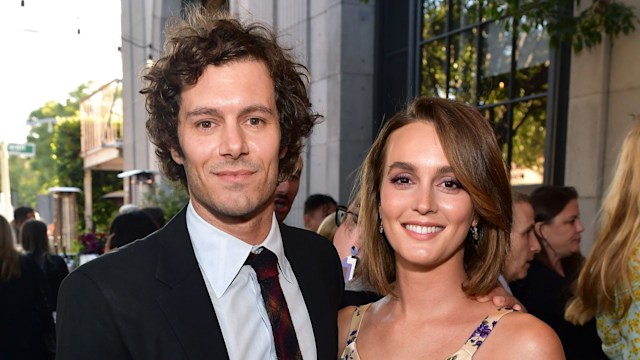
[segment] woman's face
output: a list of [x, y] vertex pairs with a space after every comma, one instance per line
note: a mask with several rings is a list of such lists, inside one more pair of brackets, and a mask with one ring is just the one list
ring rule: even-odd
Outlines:
[[357, 226], [357, 219], [359, 212], [359, 206], [352, 204], [348, 207], [348, 211], [339, 227], [338, 227], [334, 236], [333, 243], [336, 248], [340, 258], [342, 260], [351, 255], [352, 255], [352, 247], [360, 248], [361, 242], [360, 230]]
[[438, 266], [455, 258], [461, 265], [463, 260], [463, 243], [474, 220], [474, 212], [470, 196], [461, 186], [446, 157], [433, 124], [425, 121], [418, 121], [404, 126], [393, 132], [388, 140], [380, 191], [380, 213], [385, 235], [395, 251], [397, 262], [421, 268]]
[[551, 253], [555, 252], [560, 259], [567, 257], [580, 251], [581, 233], [585, 230], [580, 220], [580, 213], [577, 200], [573, 198], [565, 207], [565, 208], [552, 219], [549, 224], [539, 223], [537, 225], [539, 233], [552, 249]]

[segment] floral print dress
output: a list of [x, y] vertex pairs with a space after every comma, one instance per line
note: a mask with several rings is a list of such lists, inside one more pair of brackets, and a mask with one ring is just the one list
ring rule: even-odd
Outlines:
[[[511, 307], [501, 307], [494, 312], [483, 319], [481, 323], [474, 331], [461, 348], [445, 360], [467, 360], [472, 359], [473, 355], [482, 344], [495, 326], [501, 317], [514, 311]], [[356, 342], [359, 330], [365, 313], [372, 303], [356, 307], [350, 324], [349, 335], [346, 345], [339, 359], [342, 360], [360, 360], [356, 347]]]
[[[606, 355], [611, 359], [621, 359], [628, 360], [640, 359], [640, 249], [636, 248], [632, 254], [629, 264], [631, 277], [630, 280], [631, 286], [631, 290], [618, 290], [615, 295], [616, 301], [615, 311], [611, 312], [599, 312], [596, 316], [598, 334], [602, 340], [602, 348]], [[632, 301], [626, 314], [622, 316], [618, 315], [622, 312], [622, 304], [618, 301], [621, 291], [631, 291], [631, 295]]]

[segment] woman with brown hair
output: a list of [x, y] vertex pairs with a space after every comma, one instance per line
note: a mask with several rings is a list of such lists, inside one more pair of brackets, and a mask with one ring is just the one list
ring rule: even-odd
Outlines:
[[567, 359], [607, 359], [601, 349], [601, 342], [597, 335], [594, 321], [583, 326], [575, 326], [564, 319], [564, 309], [573, 294], [573, 286], [584, 260], [580, 250], [581, 235], [584, 230], [580, 217], [577, 191], [572, 187], [566, 186], [544, 185], [533, 190], [530, 197], [534, 212], [534, 232], [540, 243], [542, 249], [532, 261], [526, 278], [509, 284], [513, 293], [518, 298], [531, 314], [541, 319], [553, 328], [562, 342]]
[[391, 358], [456, 359], [563, 359], [562, 348], [556, 336], [547, 325], [530, 315], [476, 301], [475, 297], [489, 293], [496, 285], [508, 251], [511, 216], [510, 188], [503, 160], [494, 134], [489, 124], [476, 109], [453, 101], [433, 98], [418, 98], [385, 124], [369, 152], [360, 173], [361, 199], [359, 222], [361, 229], [363, 252], [358, 276], [371, 285], [384, 297], [376, 302], [359, 307], [347, 307], [339, 313], [339, 347], [342, 359], [387, 359]]
[[[44, 298], [44, 280], [37, 266], [30, 258], [23, 255], [15, 248], [14, 232], [10, 224], [4, 217], [0, 216], [0, 360], [42, 360], [52, 358], [51, 349], [47, 349], [44, 338], [46, 334], [53, 334], [54, 330], [53, 318]], [[51, 347], [56, 345], [50, 342]]]
[[63, 258], [52, 253], [47, 232], [47, 225], [43, 222], [39, 220], [29, 220], [22, 225], [20, 232], [20, 242], [23, 248], [27, 253], [40, 268], [45, 278], [46, 290], [46, 296], [49, 306], [54, 313], [57, 308], [57, 300], [58, 290], [62, 281], [69, 273], [67, 265]]

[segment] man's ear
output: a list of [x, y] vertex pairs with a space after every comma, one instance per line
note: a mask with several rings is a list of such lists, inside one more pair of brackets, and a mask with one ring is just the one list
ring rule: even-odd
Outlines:
[[280, 150], [279, 157], [280, 160], [284, 158], [287, 153], [288, 149], [288, 147], [284, 147], [284, 148]]
[[178, 164], [183, 165], [184, 159], [180, 152], [174, 148], [171, 148], [170, 151], [172, 159]]

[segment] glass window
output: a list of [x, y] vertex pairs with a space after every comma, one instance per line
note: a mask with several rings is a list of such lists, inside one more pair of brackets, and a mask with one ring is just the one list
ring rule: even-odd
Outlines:
[[449, 98], [477, 105], [494, 127], [506, 161], [510, 168], [512, 184], [542, 184], [544, 177], [547, 106], [550, 60], [548, 36], [541, 27], [532, 29], [527, 33], [511, 26], [512, 19], [489, 20], [483, 12], [484, 1], [459, 0], [441, 1], [432, 0], [421, 2], [423, 18], [419, 57], [420, 94]]
[[[524, 32], [521, 19], [497, 18], [497, 8], [506, 6], [504, 2], [492, 0], [427, 0], [415, 1], [375, 0], [379, 20], [377, 53], [375, 125], [394, 114], [409, 99], [422, 95], [454, 99], [477, 106], [494, 127], [506, 162], [510, 170], [513, 184], [564, 183], [564, 158], [566, 131], [568, 81], [571, 51], [567, 43], [557, 50], [550, 48], [548, 35], [542, 26], [534, 27]], [[521, 0], [522, 5], [535, 0]]]

